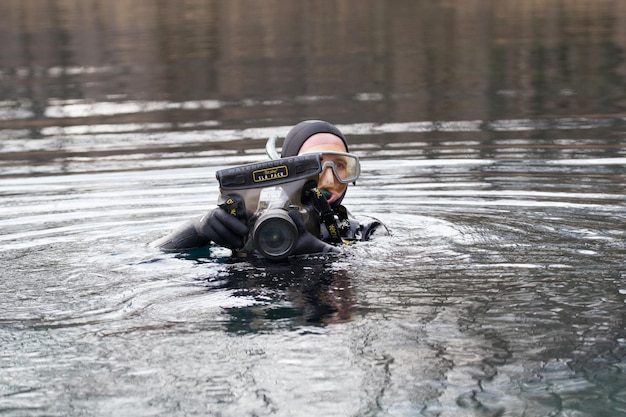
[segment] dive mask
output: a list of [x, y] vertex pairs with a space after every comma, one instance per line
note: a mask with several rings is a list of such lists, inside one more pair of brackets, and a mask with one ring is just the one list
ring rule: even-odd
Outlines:
[[[316, 152], [304, 153], [301, 155], [317, 153], [322, 155], [322, 174], [328, 166], [331, 168], [335, 176], [340, 183], [348, 184], [356, 181], [360, 174], [360, 164], [358, 156], [353, 154], [344, 152], [325, 151], [323, 152]], [[267, 154], [270, 158], [275, 160], [280, 158], [276, 149], [278, 138], [279, 137], [275, 136], [270, 138], [266, 144], [266, 150]]]
[[[322, 174], [329, 167], [331, 168], [337, 180], [341, 183], [346, 184], [354, 182], [357, 180], [360, 174], [360, 165], [359, 158], [355, 155], [350, 153], [325, 151], [326, 152], [310, 152], [313, 153], [321, 154]], [[308, 153], [304, 152], [303, 155]]]

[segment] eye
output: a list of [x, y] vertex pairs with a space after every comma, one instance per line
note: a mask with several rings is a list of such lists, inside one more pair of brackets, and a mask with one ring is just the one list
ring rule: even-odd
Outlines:
[[333, 164], [337, 169], [344, 169], [346, 168], [348, 164], [345, 158], [344, 158], [336, 156], [334, 157], [330, 157], [326, 158], [325, 157], [323, 162], [329, 162]]

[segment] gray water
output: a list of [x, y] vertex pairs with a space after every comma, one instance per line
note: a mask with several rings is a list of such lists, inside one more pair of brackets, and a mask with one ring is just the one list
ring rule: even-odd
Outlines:
[[[0, 3], [0, 344], [0, 414], [10, 416], [584, 416], [626, 416], [626, 110], [626, 3], [619, 1], [304, 1], [56, 1], [14, 0]], [[323, 118], [339, 125], [362, 160], [363, 174], [344, 201], [354, 215], [378, 217], [393, 234], [357, 244], [338, 258], [296, 259], [281, 265], [232, 259], [223, 247], [193, 259], [158, 252], [146, 244], [214, 206], [217, 198], [216, 169], [264, 159], [265, 140], [306, 118]]]

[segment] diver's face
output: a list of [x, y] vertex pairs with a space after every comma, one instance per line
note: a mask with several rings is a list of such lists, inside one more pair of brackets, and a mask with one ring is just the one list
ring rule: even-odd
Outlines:
[[[329, 151], [340, 152], [348, 152], [341, 138], [329, 133], [319, 133], [312, 136], [305, 141], [300, 150], [299, 154]], [[331, 195], [327, 202], [332, 203], [340, 198], [347, 191], [348, 184], [344, 184], [338, 181], [330, 167], [327, 167], [320, 175], [318, 186], [320, 189], [328, 191]]]

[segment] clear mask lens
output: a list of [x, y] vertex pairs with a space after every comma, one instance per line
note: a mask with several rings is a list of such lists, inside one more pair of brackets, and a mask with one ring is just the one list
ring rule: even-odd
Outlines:
[[355, 155], [349, 153], [337, 152], [322, 152], [322, 173], [329, 167], [331, 167], [338, 181], [342, 183], [350, 183], [356, 181], [360, 174], [360, 165], [359, 158]]

